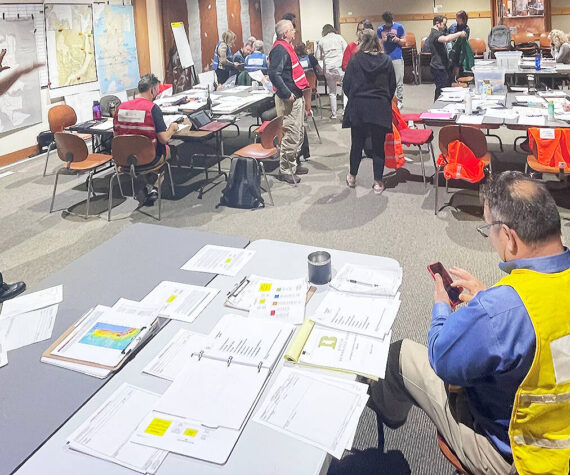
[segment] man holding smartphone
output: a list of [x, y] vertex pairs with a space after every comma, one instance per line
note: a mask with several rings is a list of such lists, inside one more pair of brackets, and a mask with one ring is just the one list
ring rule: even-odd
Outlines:
[[394, 22], [393, 15], [390, 11], [385, 11], [382, 16], [384, 21], [384, 25], [379, 26], [377, 30], [378, 37], [382, 40], [385, 53], [389, 55], [392, 61], [396, 77], [396, 95], [398, 103], [398, 109], [402, 109], [404, 96], [403, 92], [404, 64], [402, 53], [402, 46], [406, 45], [405, 34], [405, 30], [402, 24]]
[[[459, 278], [452, 285], [466, 289], [460, 299], [468, 303], [453, 313], [441, 276], [435, 273], [434, 303], [427, 348], [409, 339], [391, 344], [386, 379], [371, 387], [371, 404], [386, 425], [394, 429], [404, 424], [412, 404], [420, 407], [432, 421], [466, 470], [471, 473], [507, 474], [516, 466], [517, 473], [568, 473], [570, 454], [570, 328], [570, 251], [562, 245], [560, 218], [557, 207], [545, 186], [517, 172], [505, 172], [490, 178], [483, 192], [485, 223], [476, 230], [489, 240], [503, 262], [499, 266], [507, 275], [490, 289], [464, 269], [452, 268], [450, 272]], [[453, 391], [451, 385], [461, 387]]]

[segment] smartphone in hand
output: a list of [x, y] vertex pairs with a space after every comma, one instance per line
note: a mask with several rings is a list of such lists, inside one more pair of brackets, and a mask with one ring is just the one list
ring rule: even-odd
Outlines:
[[463, 287], [453, 287], [451, 286], [453, 279], [441, 263], [442, 262], [437, 262], [428, 266], [427, 265], [428, 270], [433, 277], [435, 277], [435, 274], [439, 274], [442, 278], [444, 287], [446, 291], [451, 302], [452, 307], [454, 307], [460, 303], [462, 303], [459, 296], [463, 291]]

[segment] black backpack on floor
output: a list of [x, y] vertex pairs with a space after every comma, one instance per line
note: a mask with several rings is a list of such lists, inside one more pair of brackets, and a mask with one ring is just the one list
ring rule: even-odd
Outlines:
[[236, 208], [252, 209], [260, 207], [265, 207], [264, 200], [261, 195], [261, 176], [258, 164], [254, 158], [234, 157], [231, 162], [231, 166], [226, 186], [222, 192], [222, 196], [220, 202], [217, 206], [226, 206]]

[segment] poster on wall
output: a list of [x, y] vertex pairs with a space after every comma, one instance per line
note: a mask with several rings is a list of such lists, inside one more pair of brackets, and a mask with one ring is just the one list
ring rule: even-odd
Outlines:
[[[36, 124], [42, 121], [40, 82], [39, 72], [36, 70], [21, 77], [4, 95], [0, 96], [0, 133], [6, 132]], [[37, 51], [33, 19], [0, 20], [0, 49], [8, 50], [2, 64], [14, 68], [28, 65], [37, 60]], [[9, 70], [0, 73], [0, 75], [10, 74]]]
[[97, 73], [102, 94], [117, 92], [136, 88], [139, 80], [139, 70], [136, 43], [133, 8], [131, 5], [107, 4], [93, 4], [93, 13]]
[[[95, 61], [92, 9], [91, 5], [71, 4], [45, 4], [46, 39], [47, 43], [50, 96], [68, 94], [70, 91], [53, 91], [61, 88], [86, 85], [83, 89], [98, 88]], [[81, 89], [76, 87], [76, 93]]]

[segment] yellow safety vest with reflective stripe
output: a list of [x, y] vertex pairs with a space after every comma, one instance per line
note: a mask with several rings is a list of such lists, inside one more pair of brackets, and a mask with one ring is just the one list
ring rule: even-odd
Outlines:
[[517, 268], [510, 275], [503, 278], [497, 285], [509, 285], [517, 292], [530, 316], [536, 336], [536, 350], [531, 368], [516, 392], [509, 428], [509, 437], [515, 465], [519, 474], [546, 474], [553, 475], [569, 473], [570, 450], [570, 269], [560, 273], [546, 274]]

